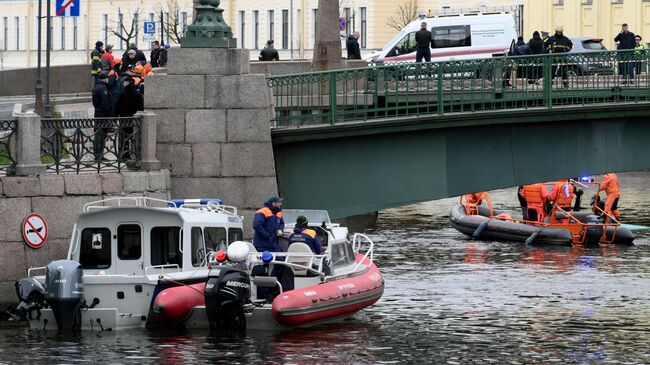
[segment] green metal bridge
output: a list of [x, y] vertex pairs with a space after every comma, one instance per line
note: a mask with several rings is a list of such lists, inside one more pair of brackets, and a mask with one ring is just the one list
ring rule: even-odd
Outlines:
[[279, 188], [290, 206], [328, 209], [335, 218], [468, 193], [586, 174], [650, 169], [650, 86], [648, 79], [650, 53], [646, 50], [495, 58], [478, 60], [372, 66], [366, 68], [268, 77], [275, 99], [275, 115], [272, 133]]

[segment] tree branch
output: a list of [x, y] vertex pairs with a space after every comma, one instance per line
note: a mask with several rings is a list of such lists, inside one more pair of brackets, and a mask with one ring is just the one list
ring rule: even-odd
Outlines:
[[417, 8], [415, 0], [409, 0], [403, 5], [398, 6], [397, 14], [388, 18], [387, 21], [387, 25], [392, 28], [400, 31], [406, 26], [412, 22], [417, 19]]

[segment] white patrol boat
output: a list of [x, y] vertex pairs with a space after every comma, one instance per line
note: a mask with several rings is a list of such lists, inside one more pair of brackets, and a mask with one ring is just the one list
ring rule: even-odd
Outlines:
[[[332, 223], [325, 211], [283, 211], [288, 220], [305, 214], [321, 240], [325, 253], [313, 254], [307, 245], [300, 243], [291, 244], [284, 253], [257, 252], [251, 243], [243, 242], [243, 217], [237, 216], [237, 208], [224, 205], [217, 199], [175, 200], [167, 201], [144, 197], [119, 197], [86, 204], [74, 225], [67, 259], [54, 261], [45, 267], [29, 268], [27, 277], [17, 281], [16, 286], [20, 303], [12, 315], [13, 319], [27, 318], [32, 328], [65, 331], [90, 330], [98, 331], [163, 326], [177, 326], [222, 329], [268, 328], [306, 326], [347, 317], [376, 302], [383, 294], [384, 280], [373, 262], [373, 242], [359, 233], [349, 242], [347, 228]], [[285, 241], [294, 227], [289, 223], [285, 230]]]

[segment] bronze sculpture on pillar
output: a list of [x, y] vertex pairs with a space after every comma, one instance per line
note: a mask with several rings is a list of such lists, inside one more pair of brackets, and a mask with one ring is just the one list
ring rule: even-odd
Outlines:
[[188, 26], [185, 37], [180, 40], [181, 47], [194, 48], [236, 48], [236, 39], [233, 38], [232, 29], [228, 26], [223, 18], [223, 9], [219, 9], [220, 0], [198, 0], [199, 5], [195, 5], [195, 17], [192, 25]]

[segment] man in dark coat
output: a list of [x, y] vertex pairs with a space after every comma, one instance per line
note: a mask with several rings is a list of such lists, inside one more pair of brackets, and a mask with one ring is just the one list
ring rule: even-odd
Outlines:
[[261, 50], [259, 57], [260, 62], [261, 61], [279, 61], [279, 55], [278, 51], [274, 48], [274, 41], [272, 40], [268, 40], [265, 48]]
[[[124, 89], [118, 97], [115, 107], [116, 111], [115, 112], [118, 117], [130, 117], [135, 116], [136, 112], [144, 110], [144, 97], [136, 90], [135, 81], [133, 78], [129, 77], [124, 80]], [[118, 154], [122, 160], [128, 163], [133, 159], [134, 146], [133, 141], [134, 137], [134, 130], [132, 126], [128, 126], [130, 121], [126, 120], [124, 121], [120, 121], [122, 127], [118, 137], [119, 141], [119, 149]]]
[[[103, 118], [112, 117], [113, 111], [112, 105], [113, 106], [107, 84], [108, 84], [108, 76], [104, 71], [95, 77], [95, 84], [92, 93], [92, 100], [95, 111], [94, 112], [94, 118]], [[99, 161], [102, 157], [104, 150], [107, 128], [99, 126], [95, 126], [94, 131], [93, 150], [95, 159]]]
[[104, 45], [102, 41], [97, 41], [95, 47], [90, 55], [91, 61], [91, 75], [95, 77], [102, 72], [102, 67], [101, 58], [104, 52]]
[[253, 243], [257, 250], [261, 252], [266, 251], [275, 252], [279, 251], [278, 241], [278, 237], [281, 236], [284, 228], [284, 221], [282, 215], [282, 208], [283, 199], [278, 197], [271, 197], [265, 202], [263, 207], [256, 212], [253, 221], [254, 236]]
[[[622, 84], [627, 84], [629, 79], [630, 84], [634, 84], [634, 71], [633, 52], [625, 52], [618, 55], [619, 60], [619, 73], [623, 76], [623, 80]], [[624, 23], [619, 34], [613, 40], [618, 43], [617, 50], [629, 50], [634, 49], [636, 45], [635, 34], [629, 31], [628, 24]]]
[[[557, 54], [568, 53], [572, 49], [573, 45], [572, 41], [567, 37], [563, 33], [563, 27], [559, 26], [554, 30], [556, 31], [554, 35], [548, 38], [544, 44], [549, 53]], [[563, 87], [568, 88], [569, 86], [567, 68], [563, 61], [559, 59], [555, 58], [555, 62], [560, 62], [563, 64], [559, 66], [553, 66], [552, 75], [553, 80], [559, 72], [563, 82]]]
[[422, 21], [421, 25], [421, 29], [415, 34], [416, 46], [416, 62], [422, 62], [423, 58], [427, 62], [431, 62], [431, 50], [432, 36], [431, 32], [427, 30], [427, 23]]
[[128, 57], [128, 52], [133, 49], [136, 53], [136, 62], [142, 62], [147, 63], [146, 57], [143, 51], [139, 50], [135, 43], [131, 43], [128, 48], [124, 53], [122, 57], [122, 62], [124, 63], [126, 62]]
[[150, 56], [151, 62], [151, 66], [155, 68], [156, 67], [165, 67], [167, 62], [167, 50], [157, 41], [152, 42], [152, 50]]
[[358, 41], [360, 34], [359, 32], [354, 32], [354, 34], [350, 35], [346, 43], [347, 55], [347, 59], [361, 59], [360, 47]]
[[[532, 38], [528, 41], [528, 47], [532, 55], [536, 55], [541, 54], [544, 50], [544, 42], [539, 32], [534, 30]], [[528, 67], [529, 75], [528, 74], [529, 83], [536, 83], [541, 78], [542, 72], [542, 67], [538, 65], [533, 65]]]

